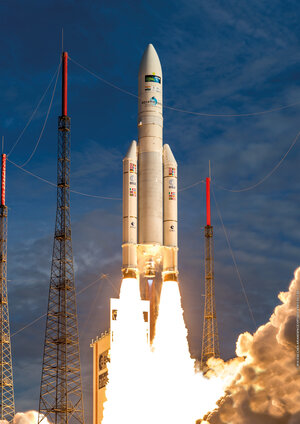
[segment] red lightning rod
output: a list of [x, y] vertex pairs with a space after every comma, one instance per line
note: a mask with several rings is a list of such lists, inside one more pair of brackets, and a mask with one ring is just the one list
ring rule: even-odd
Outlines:
[[5, 193], [6, 175], [6, 154], [2, 154], [2, 159], [1, 176], [1, 206], [4, 206], [5, 204]]
[[207, 226], [211, 226], [211, 216], [210, 199], [210, 178], [206, 178], [206, 203], [207, 221]]
[[67, 116], [67, 76], [68, 58], [68, 54], [67, 52], [63, 52], [62, 57], [63, 64], [62, 77], [62, 116]]

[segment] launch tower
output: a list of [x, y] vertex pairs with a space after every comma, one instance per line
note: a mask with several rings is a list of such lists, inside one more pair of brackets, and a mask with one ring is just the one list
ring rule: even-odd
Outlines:
[[11, 347], [8, 300], [7, 285], [7, 207], [5, 203], [5, 191], [6, 169], [6, 155], [2, 153], [1, 186], [0, 226], [0, 327], [1, 334], [0, 345], [0, 420], [12, 421], [15, 413], [14, 394], [12, 362]]
[[213, 226], [211, 226], [210, 192], [210, 178], [206, 178], [206, 201], [207, 223], [205, 227], [205, 307], [204, 312], [203, 333], [202, 344], [201, 367], [202, 370], [206, 370], [207, 366], [207, 360], [211, 357], [220, 357], [219, 344], [218, 331], [216, 314], [215, 297], [214, 270], [213, 245]]
[[[82, 393], [77, 310], [74, 277], [70, 212], [70, 118], [67, 114], [67, 63], [68, 55], [64, 51], [63, 56], [62, 99], [62, 114], [58, 119], [58, 160], [57, 183], [57, 205], [53, 252], [47, 314], [41, 384], [39, 407], [39, 413], [44, 415], [51, 422], [57, 424], [77, 423], [84, 424], [83, 398]], [[43, 420], [44, 416], [39, 416], [39, 423]]]

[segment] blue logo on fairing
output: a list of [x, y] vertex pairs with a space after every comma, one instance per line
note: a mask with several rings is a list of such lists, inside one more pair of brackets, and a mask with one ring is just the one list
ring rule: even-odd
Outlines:
[[158, 102], [156, 98], [154, 97], [153, 96], [150, 100], [150, 103], [154, 105], [155, 106], [156, 106]]

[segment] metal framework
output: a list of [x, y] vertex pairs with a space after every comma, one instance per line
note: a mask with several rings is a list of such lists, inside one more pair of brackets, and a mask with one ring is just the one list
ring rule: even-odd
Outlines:
[[210, 178], [207, 178], [206, 182], [207, 194], [207, 224], [205, 227], [205, 305], [204, 312], [203, 333], [202, 344], [201, 367], [202, 370], [207, 369], [207, 360], [211, 357], [220, 357], [219, 342], [217, 322], [216, 314], [215, 297], [214, 270], [213, 245], [213, 228], [210, 221]]
[[[70, 119], [66, 114], [66, 103], [63, 102], [63, 115], [58, 118], [58, 148], [57, 205], [54, 241], [48, 304], [43, 361], [39, 407], [39, 413], [44, 415], [51, 422], [57, 424], [77, 423], [84, 424], [84, 416], [81, 375], [78, 325], [73, 263], [70, 211]], [[64, 61], [63, 74], [63, 92], [66, 91], [66, 64]], [[45, 418], [39, 415], [39, 424]], [[64, 52], [63, 59], [67, 59]]]
[[14, 392], [12, 364], [11, 345], [10, 333], [9, 314], [7, 284], [7, 207], [5, 204], [5, 171], [6, 155], [2, 154], [1, 200], [0, 213], [0, 324], [1, 328], [0, 343], [0, 414], [0, 420], [12, 421], [15, 414]]

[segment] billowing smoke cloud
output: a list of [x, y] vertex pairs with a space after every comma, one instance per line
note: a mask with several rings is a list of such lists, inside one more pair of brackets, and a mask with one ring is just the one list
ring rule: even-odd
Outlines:
[[[39, 415], [37, 411], [31, 410], [29, 411], [16, 413], [16, 414], [13, 419], [12, 424], [38, 424], [38, 417]], [[45, 417], [42, 422], [44, 424], [50, 424], [48, 420]], [[0, 420], [0, 424], [9, 424], [9, 422], [5, 420]]]
[[221, 367], [226, 375], [227, 369], [234, 367], [236, 362], [244, 360], [235, 378], [228, 388], [226, 397], [221, 400], [218, 410], [207, 416], [206, 420], [211, 424], [300, 424], [300, 368], [297, 368], [296, 357], [296, 345], [297, 341], [296, 318], [297, 291], [300, 292], [300, 267], [295, 271], [295, 278], [291, 283], [288, 292], [282, 292], [278, 296], [282, 303], [276, 307], [268, 323], [258, 328], [254, 335], [246, 333], [240, 335], [237, 342], [236, 353], [238, 357], [229, 363], [222, 364], [222, 360], [213, 360], [218, 375]]

